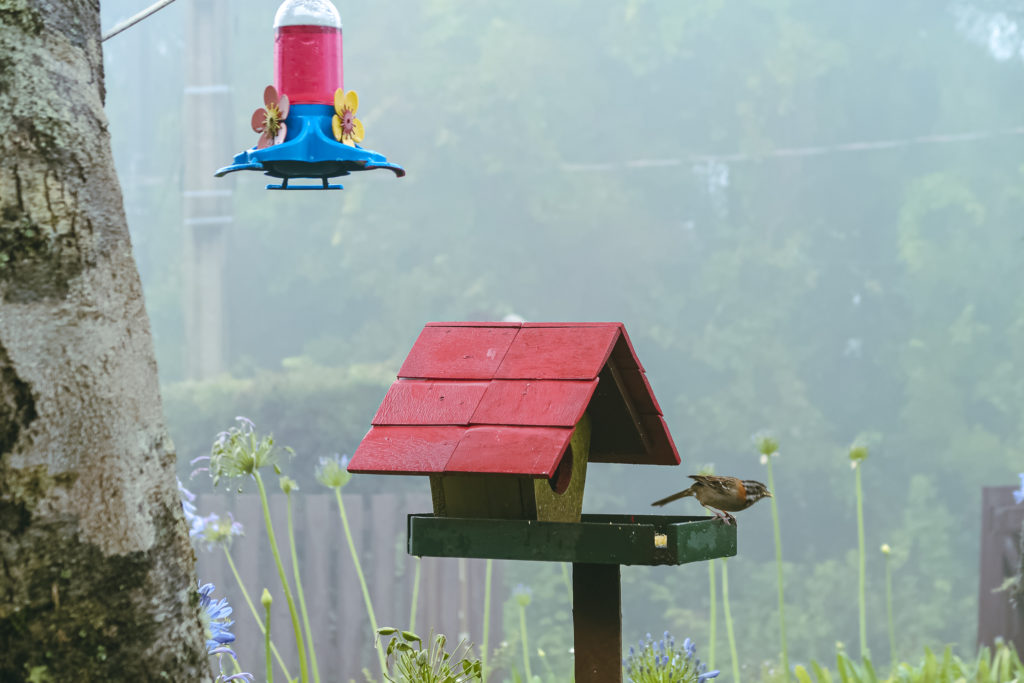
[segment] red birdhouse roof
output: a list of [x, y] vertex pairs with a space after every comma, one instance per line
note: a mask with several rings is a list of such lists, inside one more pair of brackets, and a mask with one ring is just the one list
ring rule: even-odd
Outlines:
[[575, 425], [587, 410], [591, 419], [590, 462], [678, 465], [679, 457], [643, 369], [621, 323], [515, 323], [457, 322], [428, 324], [420, 334], [383, 401], [349, 465], [350, 472], [402, 474], [488, 473], [551, 477], [567, 448]]

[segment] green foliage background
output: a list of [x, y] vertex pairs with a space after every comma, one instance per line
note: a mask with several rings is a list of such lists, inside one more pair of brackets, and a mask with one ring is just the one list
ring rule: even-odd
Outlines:
[[[844, 450], [861, 431], [881, 435], [864, 469], [868, 547], [893, 546], [898, 648], [904, 654], [949, 641], [971, 650], [975, 635], [980, 486], [1011, 483], [1022, 466], [1024, 386], [1024, 138], [1020, 134], [811, 154], [781, 154], [783, 150], [1013, 128], [1024, 110], [1019, 36], [1004, 33], [998, 46], [988, 42], [999, 16], [1024, 28], [1022, 2], [900, 2], [573, 0], [543, 1], [382, 0], [338, 3], [345, 25], [346, 86], [358, 90], [368, 145], [410, 170], [402, 181], [382, 173], [351, 177], [344, 193], [267, 193], [255, 173], [235, 180], [236, 214], [226, 266], [230, 376], [198, 383], [184, 381], [180, 297], [182, 140], [205, 122], [182, 115], [183, 1], [106, 45], [108, 106], [117, 159], [157, 346], [168, 416], [182, 460], [199, 455], [236, 414], [247, 414], [306, 457], [353, 450], [418, 329], [429, 319], [495, 319], [514, 312], [530, 320], [623, 320], [647, 369], [684, 461], [678, 473], [614, 466], [592, 467], [586, 507], [593, 512], [642, 511], [707, 461], [722, 472], [757, 478], [761, 473], [750, 434], [770, 428], [783, 445], [775, 471], [786, 561], [787, 618], [792, 662], [830, 659], [836, 641], [855, 644], [857, 625], [853, 481]], [[741, 555], [729, 567], [741, 655], [750, 671], [778, 655], [769, 509], [757, 507], [740, 516]], [[707, 586], [705, 566], [624, 570], [625, 638], [668, 629], [706, 645]], [[255, 142], [247, 122], [272, 74], [271, 23], [277, 0], [231, 0], [231, 79], [237, 150]], [[530, 625], [547, 654], [566, 652], [571, 638], [559, 568], [516, 565], [507, 580], [534, 586]], [[872, 650], [886, 653], [881, 554], [869, 556], [869, 625]], [[103, 2], [105, 26], [139, 8], [129, 0]], [[357, 477], [353, 487], [426, 485]]]

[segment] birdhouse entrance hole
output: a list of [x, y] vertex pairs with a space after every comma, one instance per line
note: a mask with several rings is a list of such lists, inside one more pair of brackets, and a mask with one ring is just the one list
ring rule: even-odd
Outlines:
[[572, 465], [573, 461], [572, 447], [571, 442], [562, 457], [559, 465], [554, 474], [548, 481], [550, 487], [553, 492], [560, 495], [565, 493], [569, 486], [572, 477], [573, 469]]

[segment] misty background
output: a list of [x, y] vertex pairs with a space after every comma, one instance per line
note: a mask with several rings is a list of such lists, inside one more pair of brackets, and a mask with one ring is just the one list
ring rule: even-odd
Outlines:
[[[217, 181], [232, 190], [233, 220], [223, 231], [222, 372], [190, 377], [184, 307], [183, 155], [211, 121], [190, 114], [183, 65], [190, 50], [183, 0], [105, 43], [107, 106], [117, 166], [155, 340], [166, 413], [184, 474], [236, 415], [246, 415], [298, 453], [287, 469], [310, 492], [313, 465], [322, 454], [352, 453], [424, 322], [441, 320], [624, 321], [683, 458], [679, 469], [602, 464], [590, 469], [584, 512], [648, 513], [650, 501], [686, 486], [686, 475], [709, 463], [721, 474], [765, 478], [751, 435], [769, 430], [782, 445], [774, 467], [786, 567], [787, 632], [792, 663], [830, 659], [838, 641], [854, 651], [857, 637], [856, 560], [853, 477], [845, 451], [859, 435], [872, 443], [865, 470], [870, 645], [887, 654], [880, 544], [892, 545], [898, 651], [907, 657], [950, 642], [966, 655], [975, 649], [981, 486], [1014, 484], [1024, 465], [1024, 87], [1024, 1], [894, 2], [577, 0], [460, 2], [441, 0], [337, 1], [344, 25], [345, 88], [358, 90], [367, 146], [408, 169], [402, 180], [385, 171], [348, 176], [341, 192], [265, 192], [263, 175], [243, 172]], [[279, 0], [222, 0], [230, 7], [223, 31], [231, 138], [220, 166], [257, 140], [248, 123], [273, 77], [273, 18]], [[761, 504], [739, 515], [739, 556], [729, 563], [733, 612], [745, 668], [778, 658], [770, 507]], [[623, 640], [669, 631], [705, 646], [708, 606], [707, 568], [698, 565], [623, 569]], [[566, 668], [573, 634], [557, 564], [505, 563], [501, 603], [517, 582], [532, 586], [531, 640]], [[424, 478], [356, 476], [345, 492], [428, 489]], [[106, 28], [147, 5], [136, 0], [103, 0]], [[664, 514], [699, 514], [697, 503], [683, 500]]]

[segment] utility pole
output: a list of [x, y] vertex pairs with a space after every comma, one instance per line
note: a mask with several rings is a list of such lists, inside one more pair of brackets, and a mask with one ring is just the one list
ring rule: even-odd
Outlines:
[[190, 379], [204, 379], [224, 371], [226, 354], [224, 277], [227, 232], [233, 221], [233, 179], [214, 179], [213, 173], [224, 159], [234, 155], [231, 133], [231, 89], [227, 77], [227, 57], [231, 48], [227, 0], [188, 0], [183, 123], [186, 131], [183, 182], [184, 241], [182, 283], [185, 335], [185, 373]]

